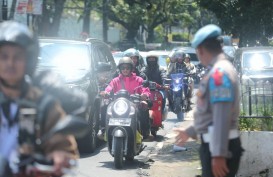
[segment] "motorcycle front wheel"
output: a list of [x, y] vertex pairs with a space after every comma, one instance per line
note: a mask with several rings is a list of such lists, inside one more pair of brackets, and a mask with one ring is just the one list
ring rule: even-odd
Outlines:
[[115, 139], [115, 147], [113, 147], [114, 149], [114, 162], [115, 168], [120, 169], [123, 167], [123, 138], [120, 138], [114, 137]]

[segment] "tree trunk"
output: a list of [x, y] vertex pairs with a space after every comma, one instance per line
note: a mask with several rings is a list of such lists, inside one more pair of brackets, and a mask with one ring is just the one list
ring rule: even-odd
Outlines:
[[83, 27], [82, 32], [84, 32], [88, 34], [89, 36], [90, 34], [90, 22], [91, 6], [91, 0], [85, 0], [84, 4], [84, 8], [83, 21]]
[[50, 36], [57, 37], [58, 35], [60, 25], [61, 17], [63, 12], [64, 6], [66, 0], [54, 0], [55, 6], [55, 11], [53, 16], [53, 20], [50, 32]]
[[14, 18], [15, 11], [17, 0], [13, 0], [12, 3], [9, 16], [9, 20], [15, 19]]
[[151, 43], [154, 42], [154, 37], [155, 39], [154, 32], [154, 28], [152, 27], [148, 27], [148, 34], [147, 43]]
[[3, 0], [2, 3], [2, 8], [1, 6], [2, 10], [2, 20], [8, 20], [8, 1], [7, 0]]
[[189, 42], [190, 40], [191, 29], [193, 28], [189, 27], [188, 28], [188, 35], [187, 38]]
[[128, 30], [126, 35], [126, 39], [130, 41], [135, 41], [135, 38], [137, 34], [138, 28], [130, 27], [132, 28], [127, 28], [127, 30]]
[[107, 1], [109, 0], [103, 0], [103, 40], [104, 42], [108, 42], [108, 33], [107, 35], [108, 29], [108, 8]]
[[39, 24], [39, 35], [42, 36], [47, 36], [49, 35], [49, 31], [51, 26], [50, 19], [50, 11], [51, 10], [47, 9], [47, 0], [44, 0], [43, 3], [43, 14], [41, 18], [41, 22]]

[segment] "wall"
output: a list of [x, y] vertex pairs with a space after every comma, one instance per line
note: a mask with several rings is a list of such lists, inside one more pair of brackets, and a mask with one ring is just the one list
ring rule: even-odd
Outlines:
[[260, 172], [267, 171], [268, 175], [268, 177], [273, 177], [273, 132], [261, 131], [250, 131], [248, 132], [241, 132], [241, 135], [242, 145], [245, 150], [244, 154], [241, 160], [240, 168], [237, 176], [244, 177], [254, 176], [257, 177]]

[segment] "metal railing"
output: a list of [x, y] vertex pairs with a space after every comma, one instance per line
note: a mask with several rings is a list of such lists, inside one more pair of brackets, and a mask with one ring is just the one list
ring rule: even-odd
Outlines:
[[252, 82], [248, 81], [241, 84], [240, 83], [241, 91], [241, 111], [240, 118], [273, 118], [273, 83], [260, 81], [256, 82]]

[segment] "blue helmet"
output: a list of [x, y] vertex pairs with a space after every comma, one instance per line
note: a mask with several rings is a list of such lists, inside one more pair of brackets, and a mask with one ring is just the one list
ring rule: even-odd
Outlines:
[[218, 26], [213, 24], [208, 24], [210, 25], [207, 25], [198, 30], [195, 35], [191, 43], [193, 48], [197, 48], [200, 44], [206, 40], [206, 39], [220, 36], [222, 31]]

